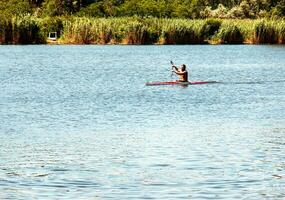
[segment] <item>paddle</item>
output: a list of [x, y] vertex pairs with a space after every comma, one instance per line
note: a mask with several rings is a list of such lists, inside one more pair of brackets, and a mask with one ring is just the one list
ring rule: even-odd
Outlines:
[[[170, 63], [172, 66], [173, 68], [174, 64], [173, 61], [170, 61]], [[173, 71], [172, 69], [171, 77], [173, 77]]]

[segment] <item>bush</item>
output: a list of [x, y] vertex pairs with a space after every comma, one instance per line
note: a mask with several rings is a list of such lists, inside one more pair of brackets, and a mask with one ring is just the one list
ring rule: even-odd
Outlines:
[[240, 6], [236, 6], [234, 7], [230, 10], [229, 11], [227, 14], [227, 18], [236, 19], [236, 18], [241, 19], [242, 19], [246, 18], [245, 14], [243, 10]]
[[101, 2], [98, 2], [94, 3], [88, 6], [83, 8], [77, 13], [76, 12], [76, 16], [82, 17], [86, 16], [87, 17], [104, 17], [104, 10], [103, 3]]
[[283, 17], [285, 16], [285, 0], [280, 0], [282, 1], [279, 1], [277, 5], [271, 10], [271, 14], [272, 16]]
[[14, 16], [19, 16], [27, 14], [30, 14], [32, 11], [31, 6], [30, 8], [29, 1], [27, 0], [20, 0], [22, 1], [16, 0], [0, 0], [0, 9], [1, 13], [0, 14], [0, 18], [6, 19], [11, 18]]
[[212, 17], [212, 8], [210, 6], [206, 6], [204, 10], [200, 11], [200, 14], [201, 18], [205, 18], [203, 19], [208, 18]]
[[216, 18], [226, 18], [227, 13], [228, 11], [226, 7], [222, 4], [219, 4], [217, 8], [218, 9], [212, 10], [211, 15], [211, 17]]

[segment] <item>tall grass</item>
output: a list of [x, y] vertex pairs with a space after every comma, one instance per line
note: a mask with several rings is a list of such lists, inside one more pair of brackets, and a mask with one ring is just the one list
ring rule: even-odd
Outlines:
[[219, 19], [207, 19], [206, 21], [205, 19], [203, 26], [201, 28], [201, 34], [204, 38], [204, 40], [211, 40], [213, 36], [217, 33], [221, 25], [222, 21]]
[[64, 43], [88, 44], [107, 44], [111, 42], [113, 43], [117, 43], [121, 42], [120, 29], [115, 21], [108, 19], [104, 19], [88, 18], [82, 17], [84, 18], [73, 18], [69, 20], [64, 21], [63, 26], [63, 33], [61, 41]]
[[14, 17], [10, 19], [0, 18], [0, 44], [29, 44], [44, 43], [49, 32], [57, 32], [60, 37], [59, 43], [76, 44], [205, 44], [210, 43], [233, 44], [251, 43], [262, 44], [266, 43], [277, 44], [285, 44], [285, 20], [258, 20], [208, 19], [201, 20], [173, 19], [145, 18], [134, 17], [110, 18], [74, 17], [36, 18], [29, 15], [21, 17]]
[[285, 29], [284, 20], [278, 23], [276, 21], [264, 20], [227, 20], [215, 19], [197, 20], [175, 19], [165, 19], [149, 18], [145, 19], [137, 18], [110, 18], [106, 19], [90, 18], [72, 18], [72, 19], [65, 21], [65, 25], [63, 30], [65, 43], [94, 44], [199, 44], [212, 43], [231, 44], [254, 43], [260, 44], [269, 43], [277, 44], [278, 43], [284, 43], [285, 34], [284, 31]]
[[278, 33], [278, 42], [281, 44], [285, 44], [285, 20], [280, 21], [277, 25]]
[[64, 22], [63, 25], [63, 35], [62, 37], [63, 41], [67, 41], [68, 43], [81, 44], [89, 44], [93, 42], [95, 36], [93, 31], [94, 27], [90, 19], [86, 18], [78, 18], [70, 21], [69, 20]]
[[244, 41], [244, 37], [240, 29], [234, 24], [230, 22], [232, 21], [226, 21], [222, 23], [221, 27], [218, 32], [216, 36], [216, 37], [219, 41], [219, 43], [224, 44], [242, 44]]
[[271, 21], [267, 21], [263, 20], [259, 22], [255, 25], [254, 39], [255, 43], [260, 44], [274, 44], [278, 43], [278, 32], [276, 26], [272, 24], [274, 23]]
[[35, 18], [29, 15], [27, 15], [20, 17], [16, 17], [5, 19], [1, 19], [0, 22], [0, 44], [33, 44], [44, 43], [45, 41], [44, 36], [42, 35], [40, 26], [39, 21]]
[[204, 39], [200, 33], [201, 33], [202, 21], [200, 20], [179, 20], [175, 19], [173, 20], [165, 20], [163, 25], [162, 28], [162, 33], [161, 38], [162, 44], [199, 44], [204, 43]]
[[243, 20], [235, 20], [231, 19], [233, 20], [226, 20], [225, 23], [229, 23], [238, 27], [243, 37], [244, 41], [243, 41], [244, 43], [253, 44], [254, 42], [254, 30], [255, 24], [259, 21], [255, 20], [251, 20], [247, 19]]
[[147, 26], [144, 23], [136, 21], [132, 21], [134, 22], [129, 23], [127, 27], [126, 26], [125, 35], [126, 33], [125, 43], [130, 44], [147, 44], [152, 43], [151, 38], [150, 40], [150, 35], [151, 35], [149, 31]]
[[13, 36], [13, 28], [11, 20], [3, 19], [4, 18], [0, 19], [0, 44], [7, 44], [12, 43], [13, 39], [12, 34]]

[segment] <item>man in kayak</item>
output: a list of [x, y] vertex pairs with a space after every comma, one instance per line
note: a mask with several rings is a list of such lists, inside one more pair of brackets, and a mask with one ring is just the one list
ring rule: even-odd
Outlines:
[[180, 68], [179, 68], [174, 65], [172, 65], [172, 71], [178, 75], [179, 76], [179, 80], [177, 81], [182, 82], [188, 82], [188, 73], [186, 69], [186, 65], [184, 64], [182, 64]]

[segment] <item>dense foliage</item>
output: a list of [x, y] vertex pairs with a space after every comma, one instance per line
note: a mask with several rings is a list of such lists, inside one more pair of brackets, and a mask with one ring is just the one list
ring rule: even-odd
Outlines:
[[59, 37], [58, 42], [65, 43], [88, 44], [197, 44], [218, 43], [227, 44], [258, 43], [285, 44], [285, 0], [0, 0], [0, 44], [30, 44], [45, 43], [49, 32], [56, 32]]
[[240, 20], [234, 19], [178, 19], [156, 18], [125, 17], [107, 18], [75, 17], [52, 17], [38, 18], [31, 15], [27, 15], [20, 17], [14, 17], [10, 20], [0, 20], [0, 44], [32, 44], [45, 43], [48, 33], [56, 31], [60, 37], [57, 43], [72, 44], [210, 44], [240, 44], [244, 43], [267, 44], [285, 44], [285, 20], [270, 20], [258, 19], [252, 20], [244, 19]]
[[145, 17], [171, 18], [175, 17], [180, 18], [189, 18], [193, 19], [198, 18], [206, 18], [210, 17], [219, 18], [237, 18], [241, 19], [246, 18], [277, 17], [285, 17], [285, 0], [0, 0], [0, 8], [1, 12], [0, 16], [5, 16], [20, 15], [24, 13], [34, 14], [37, 16], [51, 16], [72, 15], [81, 16], [104, 17], [138, 16]]

